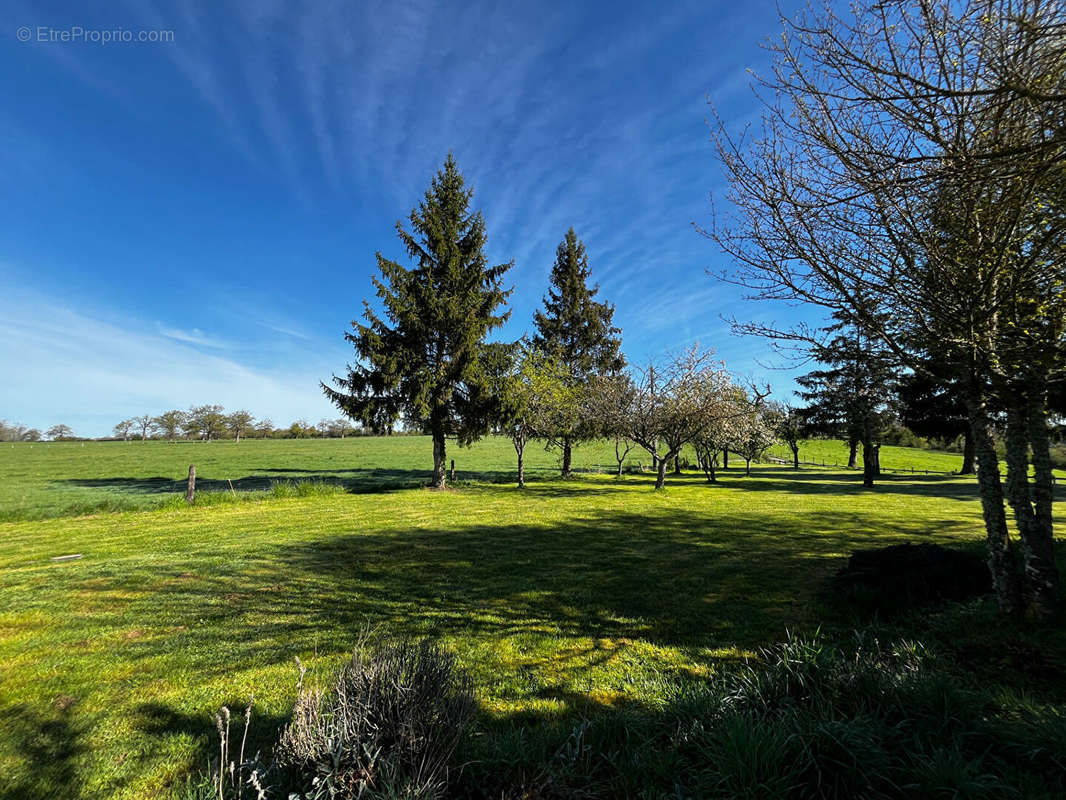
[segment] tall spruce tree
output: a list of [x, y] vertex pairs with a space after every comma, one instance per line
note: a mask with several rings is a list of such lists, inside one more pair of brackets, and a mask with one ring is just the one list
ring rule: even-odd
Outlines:
[[[563, 366], [575, 386], [587, 386], [593, 377], [617, 373], [626, 365], [621, 352], [620, 329], [612, 325], [614, 305], [594, 300], [600, 288], [598, 284], [589, 286], [590, 269], [584, 245], [571, 227], [557, 249], [556, 259], [551, 272], [549, 292], [543, 299], [544, 310], [534, 313], [535, 332], [533, 346], [547, 354]], [[576, 442], [598, 434], [586, 418], [570, 428], [556, 432], [553, 442], [562, 448], [562, 475], [567, 478], [571, 475], [572, 449]]]
[[834, 322], [824, 329], [830, 338], [811, 349], [811, 356], [826, 367], [796, 379], [803, 390], [798, 393], [809, 405], [803, 412], [808, 429], [845, 440], [849, 445], [849, 467], [853, 467], [857, 448], [862, 447], [864, 486], [871, 487], [880, 474], [879, 459], [880, 441], [891, 418], [895, 395], [895, 359], [849, 315], [838, 312], [833, 315]]
[[496, 408], [491, 376], [485, 361], [494, 346], [485, 343], [485, 336], [504, 322], [511, 312], [499, 310], [511, 291], [501, 288], [501, 278], [514, 262], [489, 267], [483, 251], [487, 237], [481, 212], [470, 212], [471, 192], [450, 153], [445, 163], [410, 216], [411, 232], [398, 221], [397, 232], [414, 264], [409, 269], [376, 253], [380, 276], [372, 279], [384, 307], [384, 320], [364, 301], [366, 325], [355, 321], [345, 338], [354, 345], [359, 361], [347, 367], [347, 377], [332, 376], [336, 389], [321, 383], [324, 393], [340, 410], [377, 432], [390, 429], [399, 417], [433, 437], [433, 487], [445, 486], [447, 437], [464, 446], [488, 432]]
[[975, 446], [965, 404], [957, 387], [953, 382], [934, 379], [930, 374], [909, 374], [900, 380], [897, 387], [901, 422], [915, 434], [947, 445], [953, 443], [961, 436], [963, 440], [963, 462], [958, 473], [966, 475], [975, 475]]

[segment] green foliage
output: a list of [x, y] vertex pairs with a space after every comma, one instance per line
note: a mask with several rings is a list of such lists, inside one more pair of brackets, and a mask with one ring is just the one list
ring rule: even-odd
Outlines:
[[185, 421], [185, 412], [178, 410], [171, 410], [165, 412], [154, 418], [153, 422], [155, 430], [161, 435], [171, 441], [175, 440], [184, 429]]
[[323, 391], [345, 414], [377, 432], [389, 430], [399, 417], [436, 437], [453, 436], [463, 443], [472, 442], [488, 431], [493, 411], [490, 382], [481, 359], [485, 336], [504, 322], [509, 313], [497, 311], [509, 294], [499, 283], [512, 263], [488, 266], [484, 251], [486, 236], [482, 215], [469, 210], [472, 195], [450, 153], [443, 167], [434, 178], [421, 203], [410, 213], [410, 232], [399, 222], [396, 231], [414, 265], [408, 268], [377, 253], [379, 276], [372, 279], [384, 309], [383, 319], [365, 302], [365, 324], [355, 322], [346, 339], [354, 346], [359, 360], [348, 368], [347, 377], [333, 377], [335, 388], [322, 384]]
[[803, 389], [799, 394], [809, 405], [803, 412], [808, 433], [851, 441], [879, 442], [892, 417], [897, 369], [896, 361], [887, 349], [855, 322], [854, 318], [841, 312], [833, 314], [834, 322], [825, 329], [828, 340], [812, 348], [811, 357], [826, 366], [796, 379]]
[[532, 439], [549, 437], [559, 430], [570, 430], [576, 425], [581, 412], [582, 391], [570, 379], [569, 371], [556, 358], [527, 346], [515, 349], [509, 368], [503, 376], [499, 390], [500, 415], [498, 425], [499, 430], [509, 436], [517, 448]]
[[589, 286], [590, 271], [585, 247], [571, 227], [557, 249], [556, 259], [551, 272], [549, 293], [543, 298], [544, 310], [535, 312], [534, 319], [536, 330], [532, 346], [558, 360], [577, 381], [586, 382], [593, 376], [617, 373], [625, 364], [621, 351], [620, 329], [612, 325], [614, 306], [594, 300], [598, 292], [598, 285]]
[[[570, 384], [586, 392], [595, 378], [619, 373], [626, 364], [621, 352], [621, 330], [613, 325], [614, 306], [594, 300], [599, 290], [598, 285], [589, 286], [590, 272], [585, 247], [571, 227], [557, 249], [556, 260], [552, 268], [548, 293], [543, 299], [544, 308], [534, 313], [535, 333], [532, 340], [533, 347], [551, 358], [565, 370]], [[577, 413], [557, 416], [553, 429], [541, 431], [551, 446], [562, 447], [562, 471], [565, 477], [571, 473], [572, 443], [604, 435], [603, 427], [595, 415]]]

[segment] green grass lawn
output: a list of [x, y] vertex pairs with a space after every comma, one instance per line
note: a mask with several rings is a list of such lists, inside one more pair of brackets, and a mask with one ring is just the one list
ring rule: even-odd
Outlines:
[[[345, 439], [190, 442], [77, 442], [0, 444], [0, 520], [35, 519], [102, 512], [157, 508], [183, 493], [189, 465], [196, 464], [199, 490], [211, 492], [265, 491], [278, 482], [312, 480], [338, 484], [353, 492], [414, 488], [427, 483], [430, 473], [426, 437], [358, 438]], [[457, 478], [506, 483], [515, 479], [515, 453], [508, 439], [489, 437], [468, 448], [450, 447], [449, 458], [456, 460]], [[887, 446], [882, 449], [882, 465], [887, 469], [958, 470], [960, 455], [919, 449]], [[617, 467], [612, 444], [596, 441], [575, 448], [574, 469], [608, 473]], [[838, 441], [814, 440], [802, 444], [801, 459], [829, 464], [846, 464], [846, 446]], [[558, 455], [533, 442], [526, 451], [527, 474], [534, 480], [552, 477], [558, 470]], [[650, 467], [649, 455], [635, 447], [627, 460], [627, 468]], [[767, 454], [789, 459], [787, 448], [778, 445]], [[733, 464], [743, 464], [736, 455]]]
[[[881, 449], [880, 458], [882, 469], [888, 471], [905, 471], [958, 472], [962, 463], [962, 454], [917, 448], [884, 445]], [[848, 444], [838, 440], [814, 439], [801, 442], [799, 454], [801, 461], [823, 463], [827, 466], [837, 465], [843, 467], [847, 464], [848, 454]], [[768, 454], [775, 457], [791, 461], [792, 455], [787, 446], [779, 444], [769, 449]], [[861, 467], [861, 447], [858, 461]]]
[[[887, 476], [876, 490], [863, 490], [854, 472], [758, 466], [750, 479], [733, 469], [713, 488], [692, 472], [654, 493], [651, 476], [586, 474], [568, 482], [548, 478], [554, 457], [537, 450], [538, 479], [523, 491], [495, 480], [509, 469], [509, 443], [495, 439], [455, 454], [461, 478], [475, 464], [489, 474], [446, 493], [404, 487], [424, 479], [430, 450], [424, 438], [194, 444], [122, 443], [2, 447], [3, 503], [15, 500], [25, 512], [61, 509], [74, 495], [104, 492], [145, 504], [174, 485], [191, 460], [206, 480], [254, 485], [280, 478], [334, 478], [355, 491], [303, 498], [261, 499], [226, 505], [3, 522], [0, 531], [0, 797], [155, 797], [207, 764], [215, 738], [210, 714], [224, 703], [240, 707], [254, 691], [259, 724], [267, 731], [291, 707], [298, 656], [324, 674], [341, 660], [366, 624], [381, 635], [437, 636], [473, 674], [482, 716], [490, 724], [575, 718], [633, 704], [654, 707], [674, 681], [694, 679], [792, 631], [844, 623], [820, 599], [825, 581], [854, 549], [906, 541], [979, 544], [983, 534], [974, 481], [936, 476]], [[610, 464], [607, 449], [579, 448], [581, 465]], [[80, 552], [81, 560], [52, 562], [51, 557]]]
[[[28, 519], [158, 507], [174, 494], [183, 493], [190, 463], [196, 465], [199, 490], [229, 492], [231, 484], [237, 492], [266, 490], [279, 481], [311, 480], [336, 483], [352, 491], [361, 492], [419, 487], [429, 480], [432, 463], [427, 437], [356, 437], [344, 439], [262, 440], [198, 442], [73, 442], [0, 444], [0, 520]], [[509, 481], [514, 479], [516, 456], [508, 438], [489, 437], [469, 448], [449, 447], [449, 459], [455, 459], [458, 480], [476, 477], [480, 481]], [[574, 469], [608, 470], [616, 466], [612, 444], [591, 443], [575, 449]], [[526, 450], [526, 471], [533, 479], [557, 472], [558, 455], [533, 442]], [[644, 451], [632, 450], [629, 464], [651, 463]]]

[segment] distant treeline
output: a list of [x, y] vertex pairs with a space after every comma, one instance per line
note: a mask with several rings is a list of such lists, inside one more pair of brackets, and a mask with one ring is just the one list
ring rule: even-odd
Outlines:
[[0, 442], [18, 442], [98, 440], [159, 440], [174, 441], [183, 440], [206, 441], [221, 439], [269, 438], [276, 439], [305, 438], [341, 438], [364, 435], [369, 433], [345, 418], [323, 419], [316, 424], [301, 418], [285, 426], [277, 427], [269, 418], [259, 419], [244, 409], [227, 413], [222, 405], [209, 404], [191, 407], [186, 411], [174, 409], [156, 415], [146, 414], [120, 421], [113, 428], [111, 436], [97, 437], [79, 436], [70, 426], [63, 424], [55, 425], [43, 432], [39, 429], [0, 420]]

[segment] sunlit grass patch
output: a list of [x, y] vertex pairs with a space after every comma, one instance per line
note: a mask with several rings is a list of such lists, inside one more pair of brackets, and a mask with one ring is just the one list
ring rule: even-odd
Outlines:
[[[749, 479], [730, 469], [713, 488], [692, 472], [670, 481], [668, 493], [651, 492], [651, 476], [584, 475], [567, 482], [540, 477], [522, 492], [505, 483], [469, 482], [446, 494], [418, 489], [365, 492], [329, 482], [310, 489], [256, 490], [255, 500], [186, 507], [183, 499], [170, 510], [0, 523], [0, 712], [20, 722], [0, 732], [0, 758], [10, 779], [50, 793], [66, 779], [87, 796], [140, 797], [205, 763], [213, 729], [208, 715], [224, 703], [240, 708], [253, 690], [265, 719], [280, 719], [292, 705], [296, 656], [325, 674], [342, 662], [363, 625], [385, 635], [437, 638], [470, 671], [482, 720], [503, 725], [572, 725], [583, 717], [662, 707], [686, 684], [696, 685], [787, 633], [847, 623], [821, 600], [825, 581], [854, 549], [910, 540], [979, 546], [983, 534], [975, 486], [970, 479], [891, 477], [874, 491], [862, 490], [853, 473], [760, 466]], [[65, 770], [36, 775], [28, 732], [45, 724], [57, 734]], [[80, 560], [56, 563], [51, 556], [81, 552]]]

